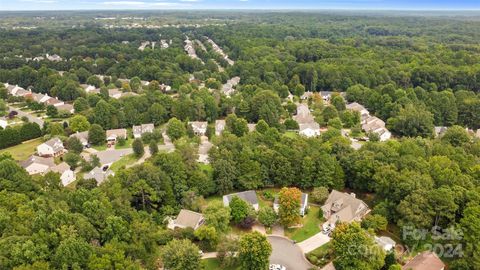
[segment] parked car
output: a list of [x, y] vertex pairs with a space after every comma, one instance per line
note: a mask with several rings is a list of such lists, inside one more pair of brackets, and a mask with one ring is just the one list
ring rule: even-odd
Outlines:
[[270, 264], [269, 269], [270, 270], [286, 270], [286, 267], [279, 264]]

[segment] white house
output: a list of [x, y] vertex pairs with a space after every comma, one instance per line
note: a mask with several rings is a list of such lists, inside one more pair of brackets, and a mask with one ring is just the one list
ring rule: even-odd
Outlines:
[[143, 134], [148, 133], [152, 133], [154, 130], [154, 124], [141, 124], [143, 125], [134, 126], [132, 127], [132, 131], [134, 138], [141, 138]]
[[176, 219], [169, 219], [167, 227], [170, 229], [174, 230], [176, 228], [191, 228], [194, 230], [198, 229], [200, 226], [204, 224], [205, 220], [203, 215], [199, 213], [193, 211], [182, 209], [178, 215]]
[[195, 122], [188, 122], [188, 123], [192, 128], [195, 134], [199, 136], [202, 136], [206, 134], [206, 132], [208, 124], [207, 122], [193, 121]]
[[[300, 208], [299, 211], [301, 216], [304, 216], [308, 207], [308, 194], [306, 193], [302, 193], [301, 198]], [[279, 209], [278, 196], [276, 196], [274, 201], [273, 208], [276, 213], [278, 213]]]
[[125, 129], [115, 129], [111, 130], [107, 130], [106, 133], [106, 138], [107, 142], [111, 144], [115, 144], [116, 143], [118, 138], [122, 138], [126, 139], [127, 137], [127, 130]]
[[315, 137], [320, 135], [320, 128], [319, 124], [315, 122], [310, 122], [312, 123], [307, 123], [299, 124], [299, 134], [304, 136], [307, 137]]
[[45, 158], [37, 156], [31, 156], [30, 158], [24, 161], [20, 162], [20, 165], [31, 175], [38, 174], [42, 174], [48, 172], [50, 168], [54, 167], [55, 165], [53, 158]]
[[53, 138], [38, 146], [37, 147], [37, 152], [39, 156], [44, 157], [55, 157], [63, 155], [63, 154], [65, 150], [64, 146], [62, 142], [59, 138]]
[[75, 181], [75, 173], [73, 172], [68, 164], [64, 162], [63, 162], [49, 169], [53, 172], [59, 173], [60, 174], [60, 178], [63, 186], [66, 186]]

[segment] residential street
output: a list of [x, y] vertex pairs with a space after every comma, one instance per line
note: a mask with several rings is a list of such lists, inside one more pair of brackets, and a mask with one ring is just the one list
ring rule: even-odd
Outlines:
[[313, 265], [309, 263], [306, 259], [304, 254], [298, 245], [294, 244], [290, 239], [283, 237], [270, 235], [272, 236], [268, 236], [268, 240], [272, 246], [273, 250], [270, 259], [270, 264], [279, 264], [284, 266], [288, 269], [297, 270], [305, 270], [312, 269]]
[[30, 122], [36, 123], [41, 127], [39, 128], [43, 128], [44, 122], [43, 120], [33, 115], [20, 110], [20, 109], [12, 107], [13, 106], [8, 106], [9, 111], [14, 111], [18, 112], [18, 113], [17, 117], [20, 118], [24, 116], [28, 118]]

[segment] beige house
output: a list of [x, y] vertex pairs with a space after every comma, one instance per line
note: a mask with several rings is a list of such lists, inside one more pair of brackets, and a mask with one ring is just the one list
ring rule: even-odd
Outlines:
[[195, 121], [193, 122], [188, 122], [188, 123], [192, 128], [194, 133], [199, 136], [202, 136], [206, 134], [206, 132], [208, 124], [207, 122]]
[[336, 223], [339, 222], [349, 223], [355, 221], [360, 221], [364, 216], [370, 212], [370, 210], [366, 204], [361, 200], [356, 198], [355, 194], [344, 193], [334, 190], [333, 189], [325, 203], [321, 208], [322, 209], [324, 218], [327, 220], [324, 224], [324, 228], [330, 227], [334, 228]]
[[70, 137], [74, 137], [78, 139], [82, 144], [85, 148], [86, 147], [89, 145], [88, 140], [88, 131], [83, 131], [85, 132], [78, 132], [71, 135], [70, 136]]
[[106, 133], [106, 139], [109, 144], [114, 144], [117, 142], [118, 138], [122, 138], [126, 139], [127, 137], [127, 130], [125, 129], [114, 129], [112, 130], [107, 130]]
[[154, 124], [141, 124], [143, 125], [134, 126], [133, 125], [132, 130], [134, 138], [141, 138], [143, 134], [148, 133], [152, 133], [154, 130]]
[[321, 132], [320, 131], [320, 126], [319, 124], [315, 122], [310, 122], [312, 123], [305, 123], [299, 124], [299, 134], [308, 138], [313, 137], [319, 136]]
[[178, 215], [176, 219], [169, 219], [167, 227], [170, 229], [174, 230], [176, 228], [191, 228], [195, 230], [199, 228], [205, 221], [205, 220], [202, 214], [193, 211], [182, 209]]
[[38, 174], [42, 174], [48, 172], [51, 168], [55, 166], [55, 165], [54, 161], [52, 157], [46, 158], [41, 157], [37, 156], [31, 156], [30, 158], [24, 161], [20, 162], [20, 166], [21, 166], [31, 175]]
[[38, 146], [37, 147], [37, 152], [39, 156], [44, 157], [55, 157], [63, 155], [63, 154], [65, 150], [64, 146], [62, 142], [59, 138], [53, 138]]
[[419, 254], [401, 268], [404, 270], [443, 270], [445, 269], [445, 265], [435, 253], [427, 251], [424, 252]]

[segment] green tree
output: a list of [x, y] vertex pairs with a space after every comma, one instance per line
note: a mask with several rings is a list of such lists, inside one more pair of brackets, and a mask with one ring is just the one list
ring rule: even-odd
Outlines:
[[345, 269], [346, 270], [354, 269], [377, 270], [381, 269], [384, 264], [385, 253], [374, 241], [372, 236], [362, 229], [358, 223], [355, 222], [350, 224], [346, 224], [342, 223], [338, 224], [333, 232], [331, 244], [335, 255], [334, 264], [335, 268], [341, 270]]
[[229, 227], [230, 217], [230, 208], [228, 208], [224, 207], [222, 203], [218, 202], [219, 203], [213, 203], [208, 206], [204, 211], [203, 213], [205, 217], [206, 224], [212, 226], [219, 232], [224, 232], [228, 231]]
[[186, 135], [186, 128], [183, 122], [175, 118], [171, 118], [168, 122], [167, 126], [167, 130], [166, 132], [169, 137], [174, 141]]
[[266, 237], [258, 232], [252, 232], [245, 235], [241, 237], [239, 244], [239, 259], [241, 263], [242, 269], [249, 270], [267, 270], [269, 266], [269, 258], [272, 252], [272, 248]]
[[362, 220], [361, 224], [362, 228], [367, 229], [372, 229], [374, 232], [383, 231], [387, 229], [388, 222], [386, 218], [384, 216], [376, 214], [372, 214], [374, 215], [369, 215]]
[[165, 269], [176, 270], [196, 270], [201, 268], [200, 265], [201, 256], [200, 256], [198, 247], [193, 244], [190, 240], [178, 240], [174, 239], [167, 244], [162, 250], [161, 256], [163, 262], [163, 266]]
[[51, 118], [53, 118], [57, 116], [58, 114], [58, 110], [55, 106], [51, 105], [48, 105], [46, 109], [46, 115], [50, 117]]
[[216, 230], [215, 227], [211, 226], [200, 226], [194, 233], [195, 237], [200, 241], [204, 242], [207, 248], [210, 249], [215, 249], [218, 243], [219, 239], [219, 235]]
[[90, 128], [88, 134], [88, 141], [93, 144], [96, 145], [100, 145], [104, 143], [105, 143], [106, 138], [106, 134], [104, 130], [101, 126], [97, 124], [93, 124]]
[[443, 136], [442, 136], [441, 140], [446, 142], [454, 146], [460, 146], [470, 141], [471, 140], [469, 135], [465, 129], [465, 128], [458, 126], [452, 126], [447, 129], [447, 130]]
[[236, 224], [240, 224], [243, 220], [249, 216], [252, 211], [252, 210], [249, 204], [245, 201], [236, 196], [234, 196], [231, 200], [229, 204], [231, 221]]
[[434, 124], [433, 123], [433, 115], [425, 109], [419, 106], [415, 106], [410, 104], [403, 108], [399, 111], [398, 115], [388, 120], [388, 127], [396, 134], [400, 136], [413, 137], [419, 136], [424, 137], [430, 137], [432, 136]]
[[154, 155], [159, 152], [159, 150], [157, 142], [155, 140], [151, 140], [149, 144], [149, 150], [151, 155]]
[[144, 146], [142, 140], [139, 138], [138, 138], [134, 140], [132, 144], [133, 151], [136, 157], [138, 158], [143, 156], [145, 151], [144, 148]]
[[258, 219], [260, 223], [267, 227], [272, 227], [276, 222], [278, 217], [274, 210], [270, 207], [264, 207], [260, 209], [258, 213]]
[[85, 116], [81, 115], [76, 115], [72, 117], [69, 122], [70, 123], [70, 127], [73, 132], [81, 132], [86, 131], [90, 129], [90, 124]]
[[83, 145], [77, 137], [71, 137], [67, 140], [66, 145], [67, 149], [72, 152], [78, 154], [80, 154], [83, 150], [84, 146]]
[[315, 187], [312, 192], [311, 191], [310, 197], [313, 201], [314, 202], [321, 205], [326, 201], [329, 195], [329, 193], [328, 188], [324, 187]]

